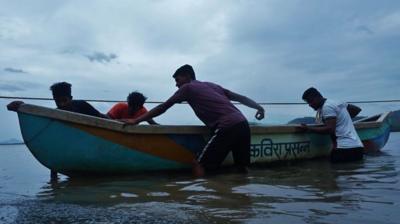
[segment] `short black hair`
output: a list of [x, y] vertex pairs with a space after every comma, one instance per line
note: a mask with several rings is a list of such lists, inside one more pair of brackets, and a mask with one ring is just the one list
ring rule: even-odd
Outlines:
[[64, 82], [57, 82], [59, 83], [54, 83], [51, 87], [50, 85], [50, 90], [51, 90], [54, 97], [71, 97], [71, 89], [72, 85], [70, 83]]
[[131, 93], [130, 93], [127, 98], [128, 105], [135, 106], [143, 106], [143, 105], [147, 98], [142, 94], [142, 93], [135, 91]]
[[191, 65], [186, 64], [177, 69], [175, 73], [173, 75], [174, 79], [177, 76], [184, 75], [188, 75], [190, 76], [192, 80], [196, 80], [195, 73]]
[[323, 97], [321, 93], [315, 88], [313, 87], [311, 87], [307, 89], [303, 94], [302, 99], [306, 101], [312, 98], [317, 97]]

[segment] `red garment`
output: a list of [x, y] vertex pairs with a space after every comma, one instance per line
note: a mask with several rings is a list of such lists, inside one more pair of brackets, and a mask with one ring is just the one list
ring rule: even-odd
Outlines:
[[126, 103], [117, 103], [108, 111], [107, 115], [112, 119], [135, 119], [144, 114], [147, 113], [147, 109], [144, 107], [141, 108], [132, 115], [129, 115], [128, 112], [128, 104]]

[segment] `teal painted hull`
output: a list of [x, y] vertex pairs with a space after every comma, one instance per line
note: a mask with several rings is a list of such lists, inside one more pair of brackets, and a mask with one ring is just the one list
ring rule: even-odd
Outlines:
[[[115, 121], [91, 118], [86, 118], [94, 121], [93, 125], [78, 122], [83, 117], [72, 113], [60, 112], [50, 109], [45, 109], [56, 114], [49, 117], [32, 113], [18, 113], [22, 135], [27, 146], [37, 160], [51, 170], [71, 176], [86, 174], [124, 174], [141, 172], [189, 169], [193, 158], [201, 152], [208, 139], [208, 133], [194, 131], [157, 134], [163, 128], [162, 126], [142, 127], [145, 132], [133, 133], [120, 128], [113, 128]], [[309, 159], [329, 156], [332, 146], [329, 136], [309, 133], [301, 133], [295, 130], [294, 126], [279, 126], [275, 127], [252, 127], [251, 148], [251, 164], [261, 164]], [[390, 125], [387, 121], [377, 126], [356, 128], [364, 144], [367, 151], [379, 151], [387, 142], [390, 132]], [[223, 165], [233, 164], [232, 156], [229, 154]], [[63, 113], [74, 118], [75, 122], [62, 117]], [[53, 118], [57, 115], [58, 119]]]
[[188, 165], [160, 158], [134, 150], [125, 147], [92, 135], [78, 129], [72, 127], [62, 122], [40, 117], [24, 114], [20, 114], [21, 129], [24, 140], [29, 149], [37, 160], [49, 169], [65, 174], [70, 175], [82, 173], [97, 173], [101, 174], [126, 173], [141, 171], [176, 169], [188, 168]]

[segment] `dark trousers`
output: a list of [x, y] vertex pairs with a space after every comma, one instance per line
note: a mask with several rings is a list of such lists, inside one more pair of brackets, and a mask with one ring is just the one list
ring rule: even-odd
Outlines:
[[206, 171], [212, 171], [218, 169], [226, 157], [229, 152], [232, 151], [235, 166], [239, 168], [247, 167], [250, 163], [250, 130], [249, 125], [247, 121], [244, 121], [227, 128], [220, 128], [215, 130], [212, 136], [200, 155], [198, 159], [199, 163], [203, 166]]
[[360, 147], [356, 148], [349, 148], [344, 149], [340, 148], [333, 149], [331, 153], [331, 161], [336, 163], [337, 162], [346, 162], [357, 161], [362, 159], [364, 154], [364, 148]]

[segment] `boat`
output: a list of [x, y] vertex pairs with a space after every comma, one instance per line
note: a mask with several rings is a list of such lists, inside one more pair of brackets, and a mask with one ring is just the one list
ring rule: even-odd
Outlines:
[[[391, 132], [400, 132], [400, 110], [395, 110], [390, 113], [389, 117], [388, 117], [391, 130]], [[300, 117], [289, 121], [288, 124], [315, 124], [316, 122], [315, 117]], [[357, 117], [353, 118], [353, 121], [356, 121], [364, 118], [366, 117]]]
[[397, 111], [393, 111], [390, 116], [389, 119], [391, 126], [391, 131], [394, 132], [400, 132], [400, 110], [395, 110]]
[[[16, 110], [19, 120], [22, 136], [27, 147], [38, 161], [53, 172], [57, 172], [70, 176], [93, 174], [106, 175], [116, 175], [155, 171], [173, 171], [189, 169], [193, 160], [202, 150], [210, 136], [209, 130], [205, 126], [195, 125], [125, 125], [119, 121], [94, 117], [76, 113], [29, 104], [22, 104]], [[250, 152], [252, 165], [269, 164], [277, 162], [295, 161], [329, 156], [332, 146], [330, 136], [300, 131], [299, 125], [251, 125], [251, 145]], [[355, 124], [356, 129], [365, 146], [366, 152], [376, 152], [383, 148], [389, 138], [390, 126], [388, 120], [389, 112], [356, 121]], [[228, 166], [233, 163], [232, 155], [228, 155], [222, 166]]]

